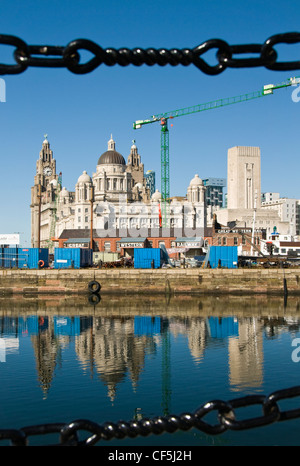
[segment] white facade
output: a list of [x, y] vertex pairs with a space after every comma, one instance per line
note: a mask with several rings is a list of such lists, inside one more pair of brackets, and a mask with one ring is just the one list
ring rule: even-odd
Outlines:
[[296, 199], [286, 198], [280, 198], [277, 192], [278, 196], [269, 196], [270, 193], [266, 193], [265, 201], [262, 202], [262, 208], [264, 209], [276, 211], [279, 217], [282, 222], [288, 222], [289, 226], [287, 234], [294, 236], [298, 236], [300, 233], [299, 210], [300, 206], [300, 200]]
[[262, 252], [264, 253], [268, 252], [268, 244], [272, 243], [273, 248], [272, 253], [274, 255], [287, 256], [295, 258], [300, 258], [300, 242], [296, 240], [293, 235], [281, 235], [274, 231], [273, 234], [270, 234], [266, 242], [263, 243]]
[[261, 194], [261, 203], [266, 202], [270, 202], [278, 200], [280, 198], [280, 194], [276, 192], [266, 192]]
[[[42, 175], [43, 189], [49, 191], [48, 196], [42, 198], [40, 207], [42, 219], [45, 223], [40, 244], [41, 248], [51, 246], [51, 238], [58, 238], [65, 229], [71, 230], [90, 229], [96, 230], [99, 237], [114, 236], [117, 229], [124, 236], [148, 236], [150, 230], [158, 231], [161, 226], [161, 193], [157, 190], [150, 197], [150, 190], [146, 183], [143, 165], [135, 143], [132, 144], [126, 165], [124, 157], [116, 151], [115, 141], [111, 138], [108, 142], [108, 149], [99, 157], [95, 172], [91, 176], [84, 170], [76, 182], [75, 191], [69, 191], [59, 184], [54, 165], [51, 174], [47, 175], [43, 165], [49, 162], [49, 157], [44, 161], [42, 156], [37, 165], [37, 172], [43, 174], [35, 177], [38, 183]], [[182, 200], [173, 199], [167, 207], [169, 221], [167, 227], [175, 229], [179, 236], [203, 236], [206, 225], [205, 188], [199, 176], [195, 175], [187, 189], [187, 197]], [[37, 245], [39, 207], [35, 197], [36, 202], [32, 202], [32, 245]], [[43, 143], [42, 155], [45, 149], [52, 155], [48, 140]], [[36, 194], [37, 188], [36, 184], [31, 190]], [[55, 225], [55, 231], [51, 232], [50, 225]]]

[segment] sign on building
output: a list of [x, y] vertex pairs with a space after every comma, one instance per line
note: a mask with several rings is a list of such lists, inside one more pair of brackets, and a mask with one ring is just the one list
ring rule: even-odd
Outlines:
[[0, 245], [19, 245], [20, 243], [20, 239], [19, 234], [0, 234]]

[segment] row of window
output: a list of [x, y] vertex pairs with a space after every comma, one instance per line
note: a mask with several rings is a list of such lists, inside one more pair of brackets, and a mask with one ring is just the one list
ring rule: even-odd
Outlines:
[[[228, 244], [228, 238], [224, 236], [220, 237], [218, 237], [218, 244], [219, 246], [223, 245], [223, 246]], [[239, 242], [239, 238], [237, 237], [233, 237], [233, 244], [236, 246], [238, 246]], [[254, 237], [254, 243], [255, 245], [259, 245], [260, 243], [260, 238], [258, 237]], [[247, 242], [246, 238], [242, 238], [242, 244], [244, 245], [248, 243], [249, 245], [249, 242]], [[232, 239], [231, 237], [230, 240]]]
[[[96, 180], [97, 188], [99, 191], [106, 190], [118, 190], [123, 191], [125, 187], [126, 190], [126, 184], [122, 178], [121, 179], [113, 178], [114, 179], [109, 178], [103, 179], [99, 178]], [[131, 180], [127, 180], [127, 190], [130, 190], [134, 185], [134, 180], [129, 179]]]
[[[111, 242], [109, 241], [105, 241], [104, 244], [104, 249], [106, 252], [110, 252], [111, 250]], [[158, 243], [158, 247], [165, 246], [165, 241], [159, 241]], [[175, 247], [176, 246], [176, 242], [174, 241], [171, 242], [171, 247]], [[153, 245], [153, 241], [149, 240], [150, 247], [154, 246]], [[118, 242], [117, 245], [117, 251], [120, 251], [120, 246]]]
[[274, 249], [274, 253], [286, 254], [287, 252], [290, 253], [297, 253], [295, 254], [300, 255], [300, 249], [288, 249], [288, 250], [285, 248], [280, 248], [280, 249], [275, 247]]
[[[136, 218], [120, 218], [119, 221], [120, 228], [126, 228], [128, 224], [131, 227], [147, 228], [149, 227], [156, 226], [158, 225], [160, 221], [158, 217], [157, 218], [143, 219], [139, 222], [140, 221]], [[183, 225], [181, 219], [175, 219], [171, 218], [170, 221], [170, 226], [175, 228], [179, 228]], [[84, 218], [84, 222], [88, 222], [89, 220], [89, 216], [83, 216], [85, 217], [78, 216], [77, 218], [77, 222], [80, 223], [82, 222], [82, 218]], [[188, 227], [190, 226], [188, 221], [186, 221], [185, 223], [184, 221], [184, 226]], [[116, 221], [112, 222], [112, 226], [116, 225]]]

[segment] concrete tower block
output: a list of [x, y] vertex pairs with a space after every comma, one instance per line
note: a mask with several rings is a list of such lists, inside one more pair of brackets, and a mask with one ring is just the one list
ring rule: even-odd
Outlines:
[[256, 207], [260, 209], [261, 201], [261, 172], [260, 151], [260, 147], [236, 146], [228, 150], [228, 170], [227, 177], [228, 181], [227, 204], [227, 209], [253, 209], [255, 205], [255, 197], [256, 199]]

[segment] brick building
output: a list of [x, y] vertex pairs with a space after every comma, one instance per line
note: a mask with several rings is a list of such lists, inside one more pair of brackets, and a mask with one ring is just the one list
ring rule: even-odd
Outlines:
[[[179, 258], [182, 257], [192, 257], [203, 254], [203, 248], [206, 241], [211, 242], [211, 228], [206, 228], [206, 237], [199, 237], [195, 236], [191, 237], [182, 235], [180, 237], [177, 230], [173, 228], [168, 229], [160, 228], [150, 230], [148, 236], [129, 237], [122, 235], [120, 230], [117, 230], [115, 235], [104, 236], [103, 230], [103, 236], [99, 237], [99, 230], [93, 230], [93, 250], [96, 252], [116, 253], [121, 257], [133, 257], [134, 253], [134, 248], [145, 247], [153, 247], [151, 248], [165, 247], [171, 257]], [[91, 247], [91, 239], [90, 230], [66, 229], [61, 234], [56, 243], [56, 247], [62, 248], [69, 247]]]
[[236, 222], [232, 222], [225, 226], [220, 225], [214, 216], [212, 231], [212, 237], [208, 244], [215, 246], [238, 246], [238, 255], [249, 256], [253, 255], [258, 256], [258, 249], [260, 252], [265, 243], [266, 237], [266, 230], [262, 229], [255, 229], [253, 236], [252, 228], [237, 226]]

